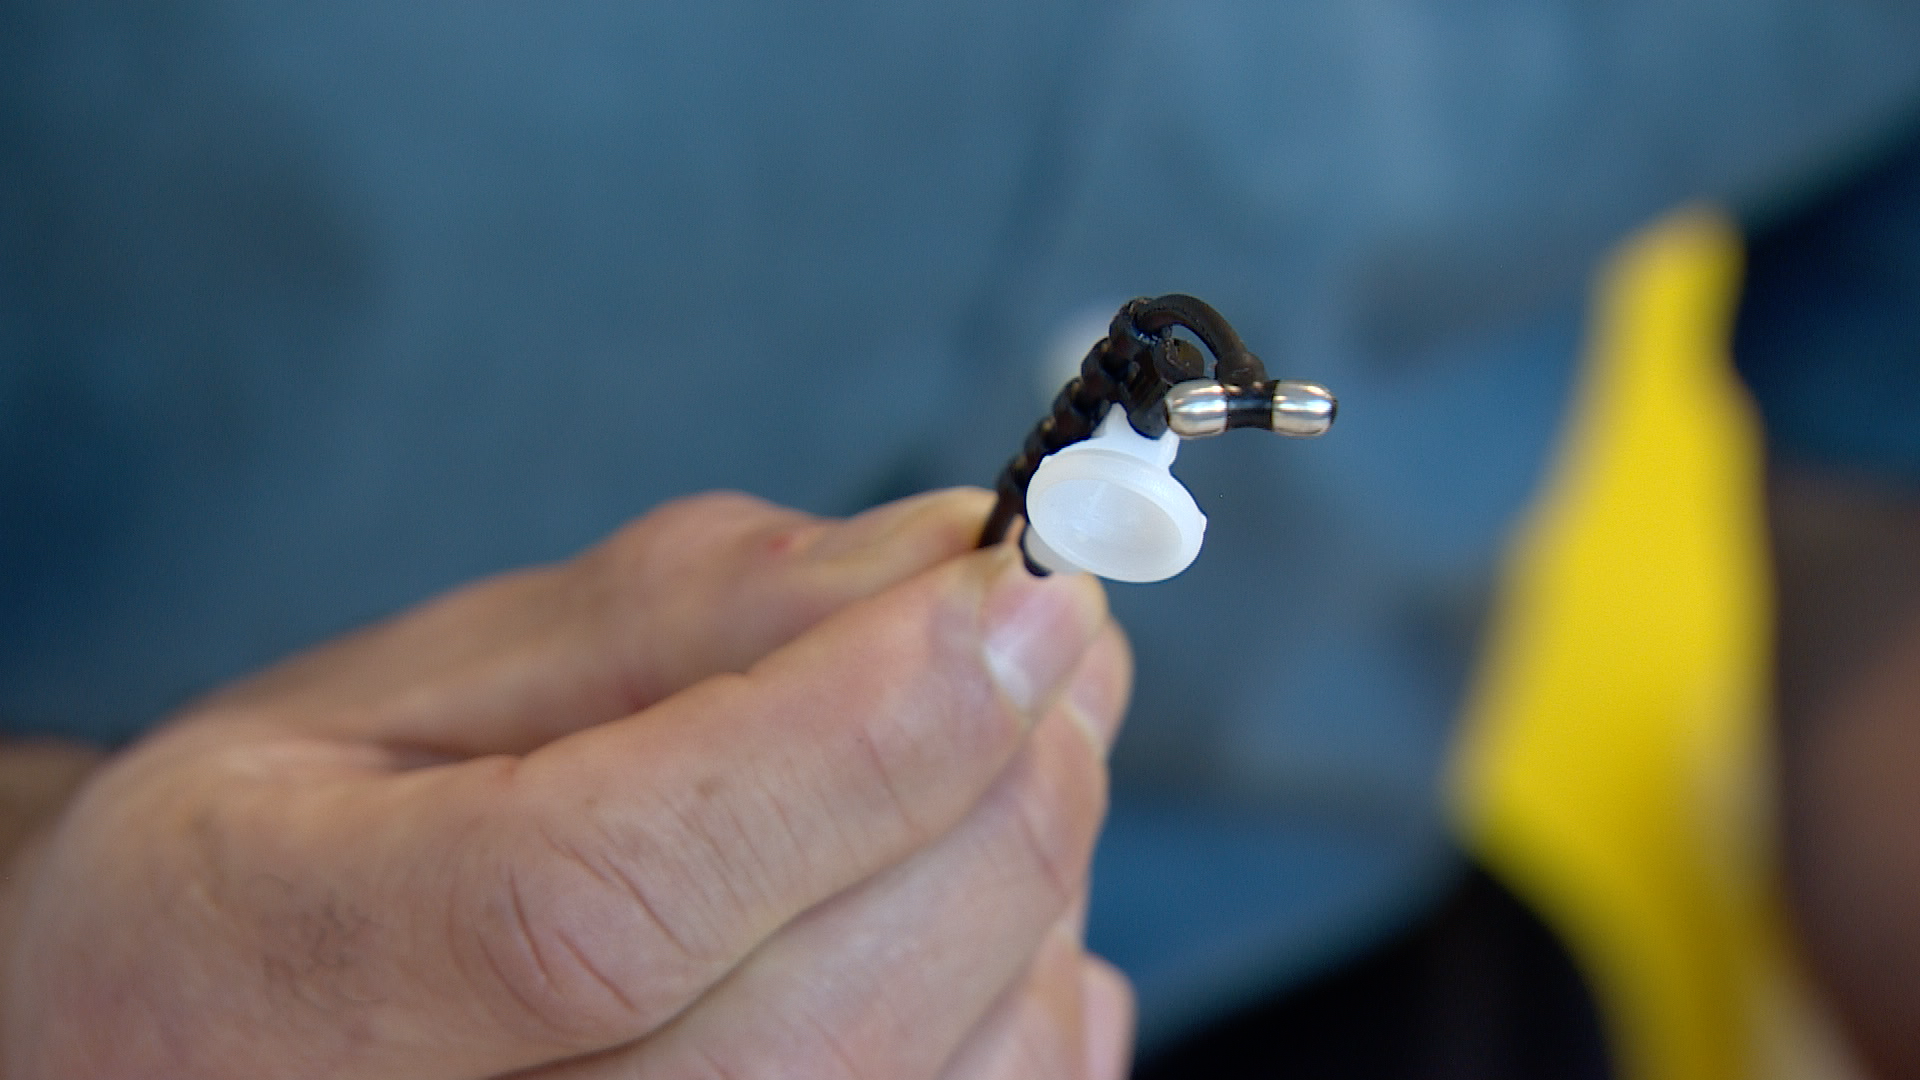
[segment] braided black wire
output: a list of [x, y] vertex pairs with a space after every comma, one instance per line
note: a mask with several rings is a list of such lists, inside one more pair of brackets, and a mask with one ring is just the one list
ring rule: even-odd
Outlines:
[[1020, 450], [1003, 468], [996, 483], [997, 501], [984, 527], [978, 544], [985, 548], [1004, 539], [1015, 519], [1025, 515], [1026, 490], [1041, 460], [1060, 449], [1090, 436], [1112, 404], [1123, 400], [1132, 363], [1120, 358], [1108, 337], [1097, 341], [1082, 361], [1079, 375], [1068, 382], [1055, 397], [1048, 415], [1029, 433]]
[[1002, 470], [996, 483], [997, 501], [982, 530], [978, 546], [989, 547], [1004, 539], [1016, 519], [1025, 517], [1027, 488], [1043, 457], [1090, 436], [1114, 403], [1125, 405], [1135, 428], [1152, 437], [1166, 430], [1160, 403], [1174, 383], [1204, 375], [1204, 361], [1192, 347], [1172, 336], [1175, 326], [1189, 329], [1214, 356], [1216, 377], [1235, 382], [1265, 381], [1266, 375], [1260, 360], [1245, 348], [1237, 333], [1213, 308], [1196, 298], [1180, 293], [1154, 298], [1137, 298], [1122, 306], [1110, 325], [1108, 334], [1089, 349], [1076, 376], [1056, 394], [1047, 416], [1030, 432], [1021, 449]]

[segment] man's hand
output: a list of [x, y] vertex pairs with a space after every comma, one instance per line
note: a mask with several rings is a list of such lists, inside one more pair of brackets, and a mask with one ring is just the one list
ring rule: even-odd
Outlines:
[[1124, 1072], [1130, 999], [1116, 973], [1082, 951], [1076, 921], [1105, 786], [1103, 756], [1125, 702], [1130, 659], [1090, 578], [1030, 578], [1010, 550], [964, 553], [988, 505], [984, 493], [951, 491], [831, 524], [736, 496], [707, 496], [663, 508], [569, 565], [493, 578], [209, 698], [93, 776], [54, 827], [14, 860], [4, 894], [4, 1049], [7, 1078], [375, 1078], [598, 1077], [1117, 1078]]

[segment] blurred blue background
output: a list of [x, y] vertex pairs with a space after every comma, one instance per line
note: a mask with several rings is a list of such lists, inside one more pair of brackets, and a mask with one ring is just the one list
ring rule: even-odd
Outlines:
[[1341, 426], [1318, 444], [1235, 438], [1190, 448], [1179, 468], [1212, 521], [1201, 561], [1173, 583], [1112, 590], [1142, 661], [1137, 701], [1117, 757], [1116, 811], [1099, 859], [1091, 939], [1137, 979], [1148, 1041], [1329, 964], [1418, 911], [1460, 874], [1435, 788], [1505, 532], [1537, 483], [1570, 387], [1592, 261], [1627, 229], [1682, 201], [1713, 199], [1761, 222], [1803, 201], [1896, 137], [1920, 92], [1920, 14], [1910, 5], [1796, 2], [1216, 3], [977, 0], [965, 6], [828, 0], [803, 4], [172, 4], [153, 9], [0, 0], [0, 717], [10, 730], [124, 741], [193, 693], [480, 573], [563, 557], [666, 497], [728, 486], [829, 515], [938, 485], [989, 482], [1046, 403], [1050, 344], [1135, 295], [1190, 291], [1220, 308], [1277, 375], [1325, 381], [1342, 397]]

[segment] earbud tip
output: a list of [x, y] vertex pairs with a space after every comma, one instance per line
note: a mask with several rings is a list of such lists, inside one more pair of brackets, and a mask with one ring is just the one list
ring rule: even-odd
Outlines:
[[1029, 486], [1027, 504], [1031, 535], [1029, 554], [1049, 568], [1081, 569], [1115, 581], [1144, 583], [1163, 580], [1182, 572], [1200, 552], [1207, 520], [1184, 487], [1165, 469], [1130, 455], [1081, 444], [1068, 447], [1042, 461]]

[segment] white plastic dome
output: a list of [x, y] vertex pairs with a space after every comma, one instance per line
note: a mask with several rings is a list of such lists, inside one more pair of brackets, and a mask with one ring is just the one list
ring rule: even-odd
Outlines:
[[1093, 436], [1044, 458], [1030, 481], [1027, 496], [1028, 533], [1027, 553], [1036, 563], [1056, 571], [1084, 570], [1116, 581], [1145, 583], [1171, 578], [1192, 563], [1202, 544], [1207, 520], [1187, 490], [1168, 472], [1181, 440], [1171, 432], [1151, 440], [1134, 431], [1121, 405], [1113, 406]]

